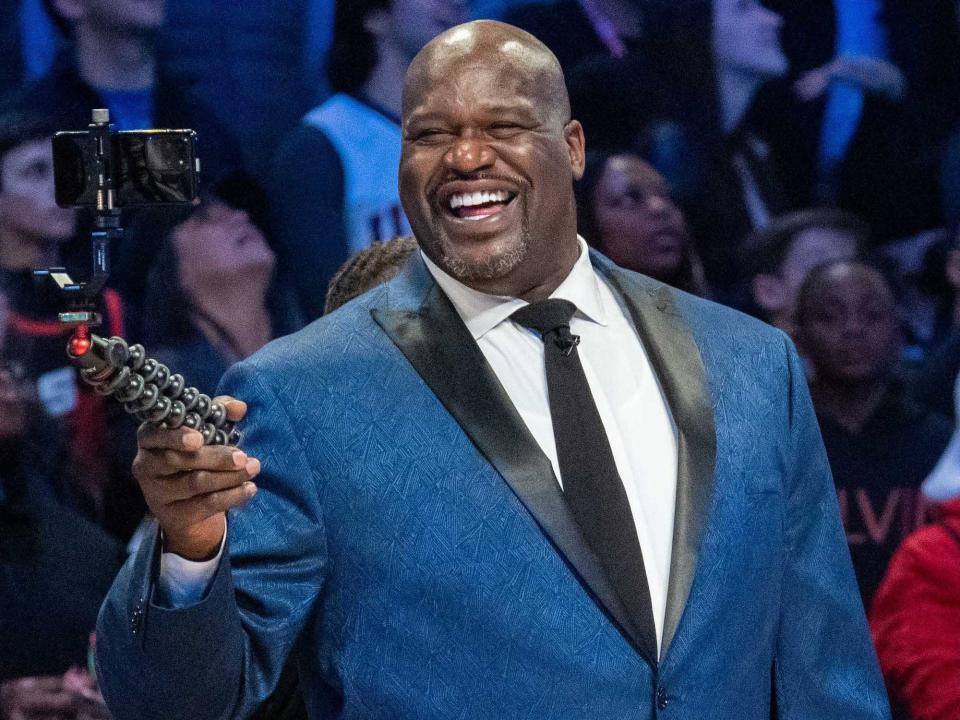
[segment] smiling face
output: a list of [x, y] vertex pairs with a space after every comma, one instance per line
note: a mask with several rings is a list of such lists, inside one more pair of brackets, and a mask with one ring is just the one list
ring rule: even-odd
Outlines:
[[415, 234], [425, 253], [454, 277], [482, 292], [521, 297], [547, 296], [572, 268], [578, 254], [573, 180], [583, 174], [584, 142], [580, 123], [569, 120], [569, 105], [559, 65], [546, 48], [528, 34], [501, 23], [479, 21], [455, 28], [432, 41], [412, 63], [404, 91], [403, 146], [399, 177], [401, 200]]
[[687, 227], [682, 214], [670, 197], [665, 179], [644, 161], [634, 155], [615, 155], [608, 159], [592, 196], [594, 215], [599, 236], [596, 240], [603, 251], [617, 264], [662, 280], [668, 280], [677, 271], [683, 260], [683, 254], [689, 242]]

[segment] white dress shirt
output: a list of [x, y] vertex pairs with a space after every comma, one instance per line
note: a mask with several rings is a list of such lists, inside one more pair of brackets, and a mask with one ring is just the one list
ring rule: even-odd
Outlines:
[[[610, 443], [614, 459], [629, 500], [644, 561], [656, 629], [658, 648], [661, 643], [672, 547], [677, 471], [677, 444], [676, 429], [663, 394], [632, 321], [609, 287], [592, 267], [585, 242], [580, 237], [580, 256], [571, 272], [551, 296], [571, 301], [579, 308], [571, 321], [570, 332], [581, 337], [578, 353]], [[511, 314], [528, 303], [521, 299], [484, 294], [461, 283], [423, 256], [428, 269], [454, 306], [539, 446], [549, 459], [562, 486], [547, 392], [543, 343], [537, 334], [509, 320]], [[161, 554], [159, 587], [173, 606], [184, 606], [198, 601], [215, 569], [217, 560], [194, 564], [170, 553]]]
[[[623, 482], [636, 526], [649, 587], [659, 649], [661, 642], [672, 548], [677, 472], [677, 433], [669, 408], [633, 323], [606, 283], [593, 268], [585, 241], [579, 237], [580, 255], [570, 274], [549, 297], [569, 300], [579, 309], [570, 322], [570, 331], [581, 338], [577, 350], [607, 435], [619, 474]], [[562, 487], [562, 482], [549, 406], [543, 343], [538, 334], [508, 319], [511, 314], [528, 303], [521, 299], [487, 295], [462, 284], [423, 256], [429, 271], [451, 301], [539, 446], [550, 461]]]

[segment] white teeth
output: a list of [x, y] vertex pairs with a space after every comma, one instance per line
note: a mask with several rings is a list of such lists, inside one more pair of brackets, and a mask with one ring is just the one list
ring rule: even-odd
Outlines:
[[455, 209], [465, 206], [473, 206], [495, 202], [506, 202], [510, 195], [505, 191], [497, 191], [493, 192], [485, 191], [479, 191], [471, 193], [458, 193], [450, 197], [449, 202], [450, 209]]

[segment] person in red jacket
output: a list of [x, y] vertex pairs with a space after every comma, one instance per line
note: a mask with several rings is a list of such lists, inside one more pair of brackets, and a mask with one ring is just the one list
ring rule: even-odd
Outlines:
[[[870, 624], [878, 655], [897, 718], [917, 720], [944, 720], [960, 717], [960, 431], [959, 427], [940, 460], [923, 485], [923, 493], [930, 500], [941, 503], [942, 515], [939, 522], [923, 527], [907, 537], [893, 557], [871, 607]], [[960, 381], [959, 377], [953, 393], [960, 418]]]

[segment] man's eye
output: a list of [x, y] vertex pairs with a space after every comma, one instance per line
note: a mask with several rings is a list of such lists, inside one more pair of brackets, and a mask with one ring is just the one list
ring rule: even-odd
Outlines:
[[422, 143], [426, 143], [439, 142], [451, 135], [448, 131], [438, 128], [429, 128], [416, 132], [414, 135], [414, 141]]
[[499, 139], [512, 137], [523, 131], [523, 128], [517, 125], [510, 123], [496, 123], [489, 126], [487, 130], [488, 134], [493, 137]]

